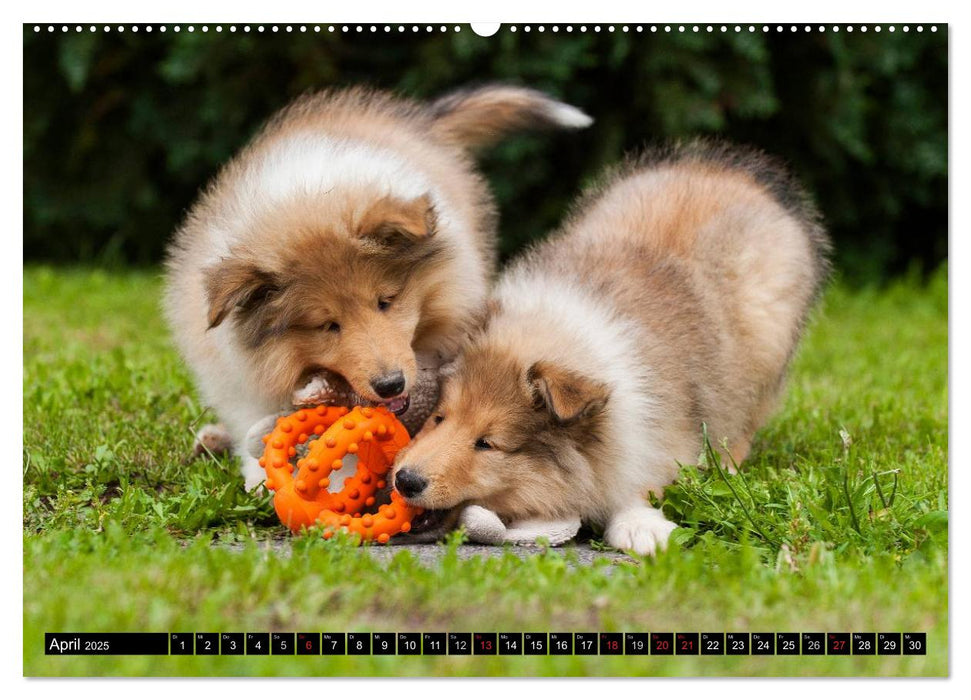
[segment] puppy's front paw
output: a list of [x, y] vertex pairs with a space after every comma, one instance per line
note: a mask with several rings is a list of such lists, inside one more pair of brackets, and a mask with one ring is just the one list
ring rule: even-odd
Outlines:
[[241, 455], [241, 470], [244, 481], [245, 489], [247, 492], [256, 490], [257, 495], [262, 495], [265, 490], [263, 483], [266, 477], [266, 473], [260, 465], [257, 460], [247, 455]]
[[243, 441], [243, 446], [247, 454], [257, 461], [263, 455], [265, 448], [263, 441], [263, 437], [273, 432], [279, 414], [271, 414], [256, 422], [248, 431]]
[[232, 439], [226, 428], [221, 424], [207, 424], [200, 429], [196, 434], [196, 441], [193, 448], [194, 457], [205, 454], [222, 454], [230, 452], [232, 448]]
[[665, 549], [671, 533], [677, 526], [666, 519], [659, 510], [646, 506], [639, 506], [619, 512], [612, 517], [605, 531], [605, 541], [612, 547], [623, 550], [632, 550], [640, 555], [653, 555], [658, 548]]

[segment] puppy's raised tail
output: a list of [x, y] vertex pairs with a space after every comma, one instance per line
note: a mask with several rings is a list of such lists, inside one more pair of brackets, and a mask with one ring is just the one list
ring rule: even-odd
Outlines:
[[513, 131], [557, 128], [568, 129], [584, 128], [593, 123], [593, 119], [578, 108], [557, 100], [537, 90], [505, 85], [487, 85], [473, 89], [466, 89], [447, 94], [432, 103], [433, 133], [440, 138], [470, 150], [478, 150], [494, 144]]

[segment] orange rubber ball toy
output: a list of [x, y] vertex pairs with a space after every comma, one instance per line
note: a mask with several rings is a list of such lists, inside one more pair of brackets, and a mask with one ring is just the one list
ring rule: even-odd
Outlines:
[[[379, 507], [375, 513], [363, 512], [375, 504], [375, 493], [386, 486], [386, 478], [397, 452], [411, 440], [406, 429], [386, 407], [319, 407], [300, 410], [278, 419], [274, 431], [263, 438], [266, 448], [259, 462], [266, 472], [266, 487], [275, 492], [274, 507], [281, 521], [295, 533], [315, 523], [325, 525], [324, 538], [330, 538], [337, 529], [359, 534], [362, 540], [387, 543], [392, 535], [411, 530], [411, 520], [423, 510], [408, 506], [396, 491], [391, 492], [391, 503]], [[357, 455], [357, 472], [345, 480], [339, 494], [328, 491], [331, 472], [341, 469], [347, 454]], [[308, 454], [295, 462], [298, 472], [294, 478], [292, 460], [296, 455], [296, 445], [310, 442]]]

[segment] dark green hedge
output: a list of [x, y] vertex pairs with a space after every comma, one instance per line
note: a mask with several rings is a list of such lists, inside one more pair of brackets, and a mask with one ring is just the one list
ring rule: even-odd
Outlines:
[[429, 97], [469, 82], [509, 80], [547, 90], [589, 111], [597, 123], [583, 134], [516, 137], [484, 157], [484, 165], [502, 205], [503, 250], [508, 254], [555, 225], [578, 187], [626, 151], [644, 143], [675, 137], [714, 135], [759, 146], [788, 160], [816, 195], [836, 240], [840, 266], [858, 280], [880, 278], [918, 264], [925, 271], [947, 256], [947, 31], [861, 31], [724, 33], [587, 31], [501, 32], [486, 40], [468, 30], [426, 33], [336, 32], [237, 31], [147, 32], [36, 32], [24, 27], [25, 258], [46, 260], [148, 263], [159, 261], [165, 242], [198, 189], [267, 116], [300, 92], [322, 86], [365, 83]]

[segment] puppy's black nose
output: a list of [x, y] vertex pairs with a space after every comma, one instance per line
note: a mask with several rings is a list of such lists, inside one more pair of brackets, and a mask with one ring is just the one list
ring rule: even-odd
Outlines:
[[407, 498], [416, 496], [422, 492], [427, 486], [427, 480], [422, 477], [410, 469], [405, 468], [397, 471], [395, 477], [395, 488], [403, 495]]
[[397, 396], [403, 392], [405, 388], [405, 379], [403, 373], [399, 370], [371, 380], [371, 385], [375, 392], [382, 398], [392, 398]]

